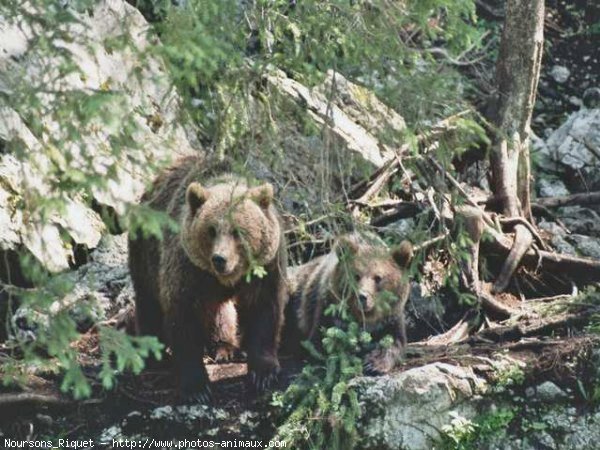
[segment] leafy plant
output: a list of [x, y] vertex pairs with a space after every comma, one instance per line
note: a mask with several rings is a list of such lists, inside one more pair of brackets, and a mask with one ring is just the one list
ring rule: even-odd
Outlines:
[[473, 420], [467, 419], [455, 413], [451, 413], [452, 418], [449, 424], [442, 427], [443, 434], [442, 445], [442, 449], [453, 450], [474, 450], [480, 448], [483, 444], [506, 430], [516, 417], [516, 411], [512, 408], [500, 408], [496, 410], [482, 415]]

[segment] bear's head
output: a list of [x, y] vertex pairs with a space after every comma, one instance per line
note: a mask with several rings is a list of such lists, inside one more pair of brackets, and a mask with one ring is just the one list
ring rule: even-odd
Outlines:
[[236, 285], [254, 264], [263, 266], [273, 261], [279, 248], [281, 231], [277, 213], [273, 205], [273, 188], [269, 183], [256, 187], [248, 187], [243, 181], [231, 178], [206, 187], [197, 182], [191, 182], [186, 191], [186, 205], [182, 222], [181, 237], [183, 246], [187, 255], [194, 264], [212, 274], [224, 285]]
[[389, 249], [385, 245], [372, 243], [367, 241], [357, 234], [349, 234], [339, 238], [334, 247], [338, 261], [335, 271], [331, 288], [338, 300], [345, 300], [351, 313], [358, 322], [365, 325], [375, 325], [390, 315], [397, 311], [396, 304], [403, 306], [408, 296], [410, 284], [408, 277], [407, 270], [413, 255], [413, 247], [408, 241], [404, 241], [396, 247]]

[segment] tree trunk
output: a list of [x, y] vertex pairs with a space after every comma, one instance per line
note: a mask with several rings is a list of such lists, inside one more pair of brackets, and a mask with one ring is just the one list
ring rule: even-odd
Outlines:
[[[495, 129], [491, 158], [492, 184], [495, 198], [499, 201], [503, 213], [509, 217], [523, 216], [528, 221], [532, 221], [530, 194], [530, 158], [529, 147], [531, 115], [533, 110], [539, 77], [543, 48], [544, 0], [506, 0], [506, 13], [496, 71], [497, 94], [492, 119]], [[527, 252], [533, 241], [532, 234], [528, 228], [518, 224], [515, 228], [515, 237], [512, 248], [494, 285], [493, 292], [501, 292], [506, 288], [523, 255]]]
[[543, 48], [544, 0], [507, 0], [505, 20], [496, 71], [497, 95], [492, 116], [492, 121], [496, 128], [491, 159], [493, 193], [500, 203], [504, 214], [508, 216], [522, 216], [531, 220], [529, 143], [531, 115], [535, 101]]

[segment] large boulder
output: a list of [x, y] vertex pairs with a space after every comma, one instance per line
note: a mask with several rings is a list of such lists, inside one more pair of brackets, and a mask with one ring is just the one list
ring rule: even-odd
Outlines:
[[353, 383], [357, 389], [364, 411], [369, 411], [360, 425], [361, 434], [365, 448], [382, 450], [387, 449], [425, 450], [433, 448], [442, 438], [442, 428], [458, 416], [471, 420], [478, 414], [478, 400], [488, 387], [486, 381], [474, 373], [472, 369], [443, 363], [434, 363], [404, 371], [394, 375], [371, 378], [367, 377], [357, 378]]
[[378, 167], [393, 155], [393, 150], [381, 141], [386, 133], [400, 133], [406, 127], [404, 119], [396, 112], [384, 104], [369, 90], [348, 80], [338, 73], [329, 70], [323, 83], [311, 89], [293, 79], [288, 77], [281, 71], [275, 71], [265, 78], [272, 88], [305, 108], [311, 119], [320, 127], [324, 127], [336, 140], [349, 157], [353, 154]]
[[[148, 24], [138, 10], [121, 0], [104, 0], [93, 3], [89, 11], [64, 11], [75, 19], [59, 26], [51, 21], [37, 21], [35, 27], [21, 16], [0, 19], [0, 163], [0, 249], [4, 252], [25, 248], [50, 271], [60, 271], [72, 266], [74, 246], [96, 247], [104, 230], [104, 225], [97, 213], [89, 207], [93, 203], [109, 207], [121, 212], [140, 196], [154, 168], [175, 155], [194, 151], [187, 131], [180, 123], [179, 101], [161, 62], [145, 52], [158, 41], [149, 33]], [[70, 195], [64, 200], [67, 207], [42, 221], [30, 207], [22, 207], [31, 196], [57, 198], [55, 172], [79, 169], [84, 173], [94, 173], [107, 181], [92, 188], [93, 199]], [[83, 114], [89, 108], [99, 108], [103, 119], [86, 123], [75, 114], [68, 116], [60, 114], [61, 101], [71, 101], [80, 97]], [[18, 102], [26, 93], [38, 101], [38, 112], [29, 107], [20, 110]], [[37, 35], [54, 36], [48, 46], [40, 45]], [[42, 14], [29, 4], [26, 12], [34, 17]], [[120, 138], [120, 151], [114, 151], [114, 138]], [[93, 97], [98, 103], [86, 104]], [[108, 100], [103, 104], [103, 92]]]
[[541, 169], [560, 176], [567, 184], [568, 190], [575, 191], [594, 190], [600, 188], [600, 108], [590, 109], [584, 108], [570, 115], [566, 122], [551, 134], [545, 144], [537, 142], [534, 146], [534, 153]]

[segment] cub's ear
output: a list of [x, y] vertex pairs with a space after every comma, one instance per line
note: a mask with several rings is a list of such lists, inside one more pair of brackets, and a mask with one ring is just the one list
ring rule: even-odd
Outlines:
[[406, 268], [409, 264], [412, 259], [414, 254], [412, 244], [406, 240], [401, 242], [398, 246], [393, 248], [391, 252], [393, 258], [397, 265], [402, 268]]
[[270, 183], [266, 183], [262, 185], [251, 189], [250, 188], [249, 194], [250, 198], [254, 201], [263, 209], [267, 209], [272, 203], [274, 196], [274, 191], [273, 187]]
[[359, 244], [357, 240], [353, 236], [349, 235], [343, 235], [337, 239], [337, 241], [334, 246], [334, 249], [338, 258], [342, 258], [346, 256], [353, 255], [357, 255], [359, 248]]
[[192, 213], [195, 214], [198, 209], [206, 202], [209, 197], [210, 193], [197, 182], [192, 182], [188, 187], [186, 193], [186, 200]]

